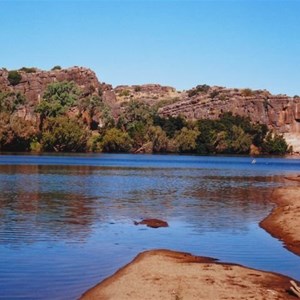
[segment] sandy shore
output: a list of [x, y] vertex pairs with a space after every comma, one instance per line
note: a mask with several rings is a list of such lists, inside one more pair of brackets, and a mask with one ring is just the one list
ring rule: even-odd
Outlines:
[[[129, 299], [133, 300], [164, 299], [169, 300], [228, 299], [298, 299], [290, 293], [290, 278], [283, 275], [251, 269], [239, 265], [220, 263], [210, 258], [197, 257], [190, 254], [164, 250], [154, 250], [141, 253], [130, 263], [85, 293], [81, 299], [109, 299], [124, 300]], [[268, 217], [260, 223], [261, 227], [268, 231], [271, 235], [283, 241], [286, 247], [300, 256], [300, 186], [278, 189], [273, 192], [271, 201], [275, 202], [276, 206]], [[300, 177], [293, 177], [286, 180], [300, 181]]]
[[258, 300], [269, 299], [295, 299], [288, 291], [290, 287], [290, 278], [278, 274], [265, 272], [243, 267], [238, 265], [219, 263], [213, 259], [198, 257], [185, 253], [175, 252], [167, 250], [154, 250], [141, 253], [129, 264], [84, 294], [81, 298], [85, 300], [91, 299], [142, 300], [158, 299], [163, 300], [194, 300], [205, 299], [209, 300], [228, 299], [254, 299]]
[[[277, 207], [273, 209], [270, 215], [259, 224], [259, 225], [272, 235], [272, 236], [281, 240], [284, 242], [286, 248], [295, 253], [300, 255], [300, 185], [297, 187], [292, 187], [277, 189], [273, 192], [272, 201], [276, 202]], [[287, 180], [299, 181], [299, 185], [300, 183], [300, 177], [288, 177]]]

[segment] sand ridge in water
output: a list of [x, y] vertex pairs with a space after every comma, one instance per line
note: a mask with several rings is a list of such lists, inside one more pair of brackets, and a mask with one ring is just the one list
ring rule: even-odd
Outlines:
[[[233, 264], [219, 263], [214, 259], [194, 256], [187, 253], [164, 250], [152, 250], [141, 253], [130, 263], [85, 293], [81, 299], [87, 300], [91, 299], [146, 300], [150, 299], [179, 300], [187, 299], [191, 300], [206, 299], [210, 300], [221, 299], [297, 299], [290, 291], [291, 286], [289, 277], [274, 273], [256, 270]], [[276, 238], [282, 240], [290, 251], [300, 255], [300, 187], [274, 189], [271, 201], [277, 204], [269, 216], [261, 222], [260, 226]]]
[[117, 299], [122, 300], [137, 299], [149, 300], [157, 299], [172, 300], [187, 299], [191, 300], [202, 299], [214, 300], [219, 299], [254, 299], [258, 300], [269, 299], [295, 299], [288, 291], [290, 287], [290, 278], [278, 274], [256, 270], [233, 264], [219, 263], [211, 258], [199, 257], [186, 253], [167, 250], [152, 250], [141, 253], [130, 263], [118, 271], [112, 276], [106, 279], [83, 295], [81, 299], [85, 300], [94, 299]]

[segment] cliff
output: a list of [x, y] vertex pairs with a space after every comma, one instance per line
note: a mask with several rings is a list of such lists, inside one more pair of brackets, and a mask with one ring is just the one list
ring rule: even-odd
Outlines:
[[247, 116], [255, 123], [266, 124], [271, 129], [278, 133], [283, 134], [289, 145], [292, 145], [295, 152], [300, 152], [300, 97], [289, 97], [285, 95], [273, 95], [266, 91], [254, 91], [247, 89], [228, 89], [221, 87], [198, 86], [198, 92], [196, 88], [181, 94], [181, 100], [171, 104], [160, 108], [159, 113], [165, 117], [182, 115], [192, 120], [205, 118], [212, 119], [217, 119], [219, 115], [225, 112], [231, 112], [243, 116]]
[[[25, 95], [26, 99], [25, 105], [20, 105], [15, 113], [19, 117], [38, 125], [39, 117], [34, 108], [41, 100], [47, 85], [53, 82], [68, 81], [73, 81], [79, 86], [84, 96], [101, 95], [102, 102], [111, 108], [113, 117], [117, 119], [123, 104], [133, 99], [159, 107], [159, 114], [164, 117], [183, 115], [188, 119], [196, 120], [204, 118], [215, 119], [225, 112], [231, 112], [238, 115], [247, 116], [255, 123], [265, 124], [271, 129], [278, 133], [283, 134], [288, 143], [293, 146], [294, 152], [300, 152], [300, 98], [283, 95], [273, 95], [265, 90], [253, 91], [249, 89], [232, 89], [215, 86], [200, 85], [188, 91], [181, 92], [172, 87], [155, 84], [137, 85], [129, 86], [125, 85], [114, 88], [110, 85], [99, 82], [95, 73], [89, 69], [81, 67], [71, 67], [73, 68], [44, 71], [34, 68], [23, 68], [17, 72], [21, 75], [19, 82], [12, 84], [8, 78], [9, 72], [5, 69], [0, 69], [0, 91], [8, 91], [19, 92]], [[97, 112], [94, 116], [86, 117], [89, 125], [92, 121], [101, 124], [101, 113]], [[77, 114], [78, 110], [75, 106], [70, 113]]]

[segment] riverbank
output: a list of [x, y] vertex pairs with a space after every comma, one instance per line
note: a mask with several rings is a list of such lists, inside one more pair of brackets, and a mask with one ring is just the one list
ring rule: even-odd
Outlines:
[[214, 300], [219, 299], [296, 299], [290, 293], [290, 278], [278, 274], [260, 271], [233, 264], [219, 263], [214, 259], [194, 256], [190, 254], [166, 250], [151, 250], [139, 254], [133, 261], [99, 284], [85, 293], [81, 299], [85, 300], [96, 299], [119, 299], [126, 300], [139, 299], [148, 300], [153, 299], [176, 300], [187, 299], [191, 300], [208, 299]]
[[[276, 206], [268, 217], [263, 220], [259, 225], [268, 232], [274, 237], [281, 240], [284, 244], [287, 249], [293, 252], [298, 255], [300, 255], [300, 186], [298, 187], [294, 187], [282, 188], [274, 190], [271, 201], [275, 203]], [[300, 177], [287, 177], [286, 180], [299, 181], [299, 185], [300, 183]]]
[[[251, 269], [239, 265], [220, 263], [211, 258], [197, 257], [190, 254], [164, 250], [153, 250], [141, 253], [130, 263], [83, 295], [82, 299], [167, 299], [239, 299], [243, 298], [248, 299], [252, 298], [259, 299], [296, 299], [290, 293], [290, 278], [283, 275]], [[280, 239], [290, 251], [300, 255], [300, 187], [295, 187], [277, 189], [273, 192], [271, 201], [277, 205], [268, 217], [261, 222], [260, 226], [276, 238]], [[285, 179], [299, 181], [299, 176]]]

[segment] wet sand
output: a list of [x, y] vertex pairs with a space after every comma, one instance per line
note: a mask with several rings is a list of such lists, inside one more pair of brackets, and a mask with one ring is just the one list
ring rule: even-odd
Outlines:
[[268, 217], [261, 222], [260, 225], [263, 228], [268, 232], [274, 237], [278, 239], [282, 240], [286, 248], [298, 255], [300, 255], [300, 177], [287, 177], [286, 180], [299, 181], [299, 187], [291, 187], [278, 189], [274, 190], [272, 197], [272, 201], [276, 203], [276, 206]]
[[211, 300], [222, 299], [254, 299], [258, 300], [269, 299], [295, 299], [288, 291], [290, 287], [290, 278], [278, 274], [260, 271], [244, 267], [239, 265], [219, 263], [213, 259], [193, 256], [187, 253], [176, 252], [167, 250], [152, 250], [141, 253], [130, 263], [118, 271], [112, 276], [106, 279], [83, 295], [82, 299], [86, 300], [90, 299], [143, 300], [157, 299], [164, 300], [181, 300], [185, 299], [192, 300], [207, 299]]
[[[290, 291], [290, 278], [282, 275], [269, 272], [260, 271], [234, 264], [220, 263], [211, 258], [197, 257], [190, 254], [165, 250], [154, 250], [141, 253], [131, 262], [84, 294], [81, 299], [116, 299], [120, 300], [133, 299], [150, 300], [154, 299], [179, 300], [187, 299], [191, 300], [202, 299], [281, 299], [297, 299]], [[273, 192], [271, 201], [275, 202], [276, 206], [268, 217], [261, 222], [260, 226], [276, 238], [282, 240], [287, 248], [300, 256], [300, 186], [278, 189]], [[298, 181], [298, 177], [286, 179]]]

